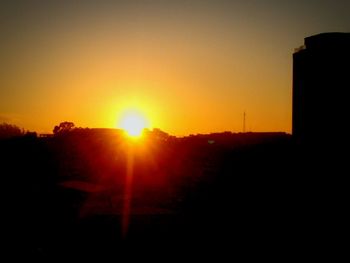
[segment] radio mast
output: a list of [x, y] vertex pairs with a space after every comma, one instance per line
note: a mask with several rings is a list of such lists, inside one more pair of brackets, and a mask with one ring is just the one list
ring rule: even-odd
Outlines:
[[247, 132], [246, 131], [246, 113], [244, 110], [243, 117], [243, 133]]

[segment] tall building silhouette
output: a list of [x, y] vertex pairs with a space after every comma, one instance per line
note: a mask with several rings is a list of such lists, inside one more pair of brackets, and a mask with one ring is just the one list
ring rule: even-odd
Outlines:
[[305, 38], [305, 45], [295, 50], [293, 57], [293, 113], [292, 128], [293, 136], [298, 140], [302, 142], [316, 144], [322, 140], [322, 143], [330, 143], [334, 140], [341, 138], [349, 118], [348, 112], [349, 112], [350, 97], [347, 95], [350, 90], [350, 33], [323, 33]]

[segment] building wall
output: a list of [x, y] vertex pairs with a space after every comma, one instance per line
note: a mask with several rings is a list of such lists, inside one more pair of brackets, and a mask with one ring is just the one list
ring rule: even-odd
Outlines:
[[349, 107], [350, 101], [347, 94], [350, 89], [350, 33], [327, 33], [305, 38], [305, 48], [298, 51], [293, 54], [293, 120], [292, 127], [293, 136], [298, 140], [305, 142], [330, 141], [339, 137], [343, 131], [342, 128], [349, 117]]

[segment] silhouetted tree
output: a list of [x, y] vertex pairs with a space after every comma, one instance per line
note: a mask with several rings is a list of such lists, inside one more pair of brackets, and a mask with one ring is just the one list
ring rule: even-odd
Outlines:
[[153, 135], [157, 138], [163, 140], [167, 140], [169, 138], [169, 134], [165, 132], [158, 128], [154, 128], [152, 132]]
[[5, 139], [13, 137], [22, 136], [24, 133], [24, 131], [20, 128], [18, 126], [6, 123], [2, 123], [1, 125], [0, 123], [0, 139]]
[[55, 126], [53, 130], [53, 132], [55, 135], [58, 134], [65, 133], [73, 130], [75, 126], [73, 122], [69, 122], [65, 121], [67, 122], [62, 122], [58, 125], [60, 126]]

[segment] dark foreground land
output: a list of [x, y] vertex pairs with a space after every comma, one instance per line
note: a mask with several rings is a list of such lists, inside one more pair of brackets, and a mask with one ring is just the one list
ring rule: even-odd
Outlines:
[[[139, 141], [128, 141], [119, 131], [98, 129], [74, 131], [48, 138], [24, 137], [0, 141], [2, 189], [3, 194], [2, 225], [7, 252], [14, 256], [21, 255], [29, 259], [78, 258], [100, 258], [142, 257], [151, 259], [163, 255], [166, 262], [171, 258], [192, 255], [204, 258], [209, 254], [217, 257], [242, 255], [246, 257], [264, 255], [291, 254], [308, 248], [308, 241], [323, 233], [314, 230], [319, 226], [309, 216], [315, 208], [305, 189], [310, 186], [310, 180], [305, 174], [302, 154], [293, 143], [291, 136], [283, 133], [253, 133], [237, 134], [227, 133], [191, 136], [183, 138], [175, 138], [162, 133], [150, 133]], [[126, 179], [129, 175], [130, 212], [127, 233], [125, 223]]]

